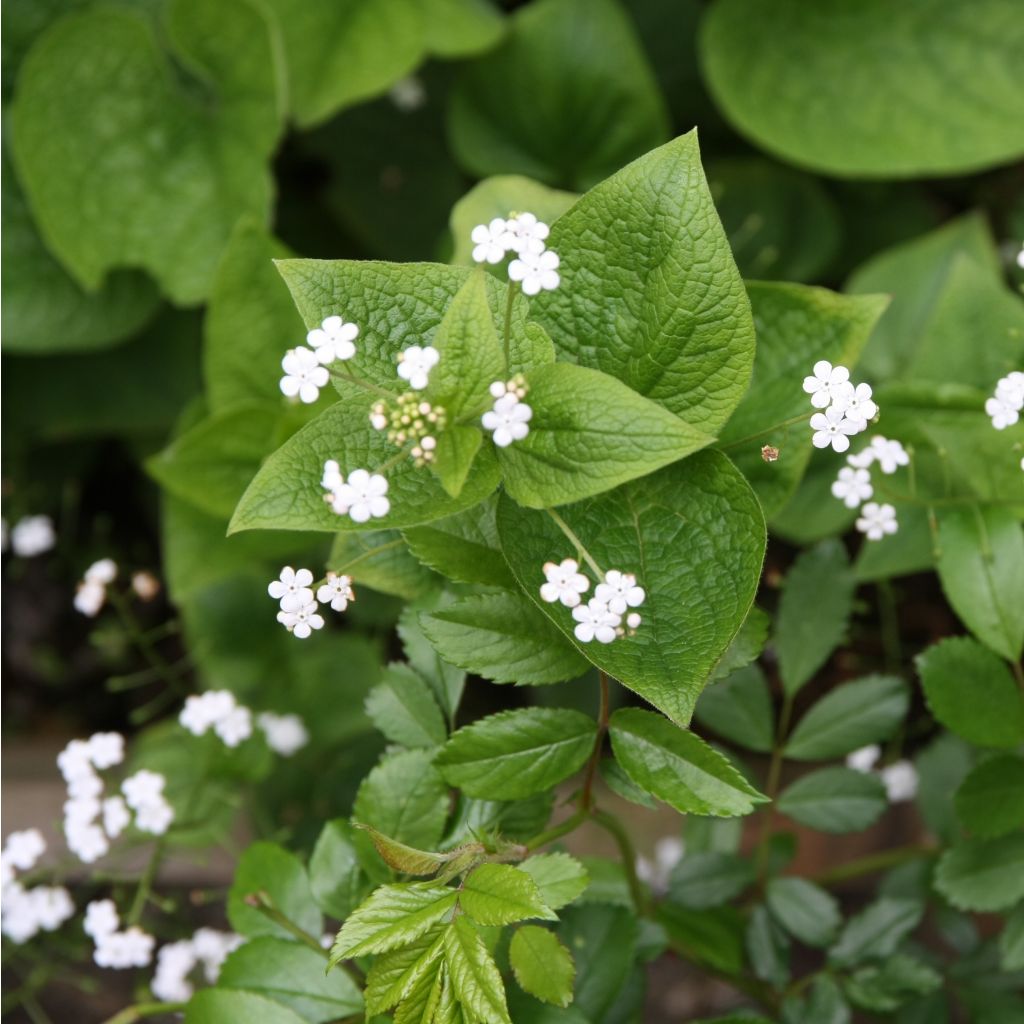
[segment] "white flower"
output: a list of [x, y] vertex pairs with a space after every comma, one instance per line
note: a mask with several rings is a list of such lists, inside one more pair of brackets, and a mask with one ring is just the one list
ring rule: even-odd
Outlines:
[[73, 604], [76, 610], [88, 617], [95, 617], [103, 607], [106, 599], [106, 588], [99, 584], [82, 582], [78, 584]]
[[861, 509], [861, 515], [856, 521], [856, 527], [860, 532], [865, 533], [869, 540], [881, 540], [885, 535], [897, 533], [898, 527], [895, 510], [891, 504], [885, 503], [868, 502]]
[[850, 446], [849, 436], [857, 433], [862, 429], [862, 425], [846, 418], [844, 413], [835, 406], [831, 406], [823, 413], [814, 413], [809, 422], [814, 433], [812, 437], [812, 444], [818, 448], [832, 447], [835, 451], [841, 453], [846, 451]]
[[649, 861], [646, 857], [638, 856], [636, 863], [637, 875], [657, 893], [662, 894], [667, 892], [672, 871], [685, 854], [685, 845], [682, 839], [674, 836], [668, 836], [657, 839], [654, 848], [654, 862]]
[[574, 607], [580, 603], [580, 595], [589, 589], [590, 581], [587, 576], [579, 572], [579, 566], [576, 560], [567, 557], [561, 563], [547, 562], [542, 567], [547, 581], [540, 587], [540, 595], [545, 602], [551, 603], [559, 601], [566, 607]]
[[640, 626], [642, 619], [639, 613], [634, 612], [627, 614], [626, 621], [627, 629], [634, 631]]
[[301, 718], [293, 713], [280, 715], [270, 712], [264, 712], [259, 715], [257, 720], [266, 737], [268, 746], [276, 753], [286, 757], [291, 756], [308, 743], [309, 735]]
[[323, 617], [319, 614], [317, 602], [311, 600], [309, 603], [295, 607], [287, 611], [283, 610], [278, 613], [277, 620], [284, 625], [287, 630], [300, 639], [308, 638], [314, 630], [322, 629], [325, 623]]
[[46, 849], [46, 843], [39, 829], [32, 828], [10, 833], [5, 841], [3, 849], [4, 862], [21, 871], [27, 871], [32, 869]]
[[883, 768], [879, 774], [885, 787], [888, 800], [893, 803], [911, 800], [916, 796], [918, 785], [918, 774], [914, 765], [909, 760], [901, 760]]
[[5, 888], [2, 906], [2, 933], [15, 943], [22, 944], [28, 941], [38, 933], [40, 927], [34, 903], [29, 893], [16, 883], [12, 883]]
[[501, 262], [504, 258], [506, 253], [513, 248], [514, 237], [507, 221], [501, 217], [492, 219], [488, 224], [477, 225], [471, 232], [471, 240], [474, 244], [472, 255], [473, 260], [478, 263], [486, 262], [493, 265]]
[[281, 570], [278, 580], [272, 581], [268, 586], [268, 595], [280, 601], [280, 607], [285, 611], [293, 611], [298, 608], [308, 605], [313, 599], [313, 593], [311, 586], [314, 581], [313, 574], [310, 570], [302, 568], [296, 570], [289, 566], [285, 566]]
[[523, 293], [528, 296], [536, 295], [542, 290], [554, 290], [559, 286], [560, 277], [557, 271], [560, 264], [558, 255], [552, 250], [545, 250], [539, 253], [530, 251], [523, 251], [518, 258], [510, 263], [508, 273], [511, 281], [521, 282]]
[[65, 835], [68, 847], [77, 857], [85, 863], [92, 863], [104, 856], [109, 850], [109, 843], [101, 827], [95, 824], [72, 824], [65, 820]]
[[205, 978], [211, 984], [216, 983], [222, 965], [227, 956], [245, 941], [242, 937], [233, 933], [227, 933], [208, 928], [200, 928], [193, 936], [191, 944], [197, 959], [203, 964]]
[[146, 769], [142, 769], [125, 779], [122, 783], [121, 789], [129, 806], [136, 811], [159, 800], [163, 800], [163, 792], [166, 782], [165, 777], [161, 774]]
[[352, 578], [347, 575], [328, 572], [325, 583], [317, 589], [317, 600], [323, 604], [329, 604], [334, 611], [343, 612], [347, 607], [349, 602], [354, 600], [354, 593], [352, 589]]
[[12, 549], [15, 555], [26, 558], [36, 556], [52, 549], [56, 543], [56, 536], [52, 520], [48, 515], [33, 515], [21, 519], [12, 529], [10, 539]]
[[188, 940], [182, 940], [161, 946], [157, 954], [156, 969], [150, 987], [157, 999], [164, 1002], [188, 1002], [194, 991], [193, 985], [187, 980], [197, 961], [192, 942]]
[[145, 601], [153, 600], [160, 592], [160, 582], [152, 573], [145, 571], [136, 571], [131, 578], [131, 587], [140, 600]]
[[107, 586], [116, 580], [118, 569], [116, 562], [108, 557], [94, 562], [85, 572], [83, 578], [85, 583]]
[[869, 773], [881, 755], [881, 749], [876, 743], [858, 749], [850, 753], [846, 758], [846, 766], [857, 772], [864, 773]]
[[186, 698], [185, 704], [179, 716], [179, 723], [195, 736], [204, 735], [209, 729], [232, 713], [237, 705], [234, 695], [228, 690], [211, 690], [198, 695], [192, 695]]
[[113, 932], [105, 934], [98, 939], [94, 953], [94, 961], [98, 966], [116, 969], [147, 966], [151, 962], [155, 941], [154, 937], [144, 932], [136, 925], [123, 932]]
[[414, 344], [399, 354], [397, 371], [400, 378], [409, 382], [410, 387], [414, 390], [422, 390], [427, 387], [430, 372], [440, 359], [440, 354], [437, 349], [432, 346], [422, 347]]
[[214, 730], [217, 736], [229, 747], [234, 748], [252, 735], [252, 716], [249, 708], [240, 705], [214, 723]]
[[532, 417], [532, 408], [512, 393], [507, 393], [496, 399], [491, 410], [482, 415], [482, 424], [485, 429], [493, 432], [494, 443], [500, 447], [507, 447], [515, 441], [523, 440], [529, 433], [528, 423]]
[[621, 623], [621, 616], [609, 609], [604, 603], [593, 598], [585, 605], [577, 605], [572, 610], [572, 614], [577, 623], [574, 629], [574, 634], [579, 641], [587, 643], [595, 639], [602, 644], [611, 643], [616, 637], [616, 631]]
[[832, 483], [831, 492], [835, 498], [842, 500], [848, 508], [855, 508], [865, 501], [871, 498], [873, 494], [873, 488], [870, 481], [870, 475], [869, 470], [847, 466], [840, 469], [837, 480]]
[[849, 420], [866, 425], [867, 421], [873, 419], [878, 411], [876, 403], [872, 399], [872, 389], [867, 383], [861, 383], [837, 396], [832, 404], [842, 411]]
[[170, 804], [161, 797], [142, 806], [136, 811], [135, 824], [140, 831], [156, 835], [161, 835], [165, 833], [174, 819], [174, 811]]
[[324, 465], [324, 469], [321, 482], [321, 486], [326, 490], [333, 493], [337, 491], [344, 483], [344, 477], [341, 473], [339, 463], [335, 460], [327, 460]]
[[303, 403], [310, 404], [317, 400], [320, 388], [325, 387], [329, 380], [329, 372], [320, 362], [314, 352], [302, 345], [286, 352], [281, 364], [285, 374], [280, 380], [280, 389], [289, 399], [298, 396]]
[[1016, 260], [1018, 267], [1024, 269], [1024, 246], [1022, 246], [1021, 250], [1017, 253]]
[[103, 828], [110, 839], [116, 839], [130, 823], [131, 816], [122, 797], [114, 796], [104, 800], [102, 806]]
[[74, 828], [92, 824], [99, 815], [102, 807], [101, 801], [95, 796], [75, 797], [66, 801], [63, 807], [65, 829]]
[[635, 575], [628, 573], [623, 573], [617, 570], [610, 570], [605, 573], [604, 581], [596, 586], [593, 600], [604, 604], [614, 613], [618, 615], [626, 614], [627, 608], [639, 607], [645, 601], [645, 590], [637, 585]]
[[75, 739], [69, 742], [56, 759], [57, 765], [65, 781], [70, 783], [77, 779], [94, 775], [88, 742], [83, 740]]
[[846, 457], [848, 464], [857, 468], [869, 468], [876, 460], [883, 473], [890, 475], [896, 472], [898, 468], [909, 464], [909, 455], [899, 441], [889, 440], [881, 436], [877, 435], [872, 437], [869, 447], [857, 454]]
[[811, 403], [817, 408], [825, 408], [841, 397], [849, 393], [851, 386], [849, 382], [849, 370], [840, 364], [834, 367], [828, 360], [820, 360], [814, 364], [813, 375], [805, 377], [802, 390], [811, 395]]
[[97, 941], [102, 937], [116, 932], [120, 924], [120, 920], [114, 902], [108, 899], [89, 902], [86, 909], [83, 927], [86, 934]]
[[1017, 423], [1019, 419], [1019, 411], [997, 397], [991, 397], [986, 400], [985, 407], [986, 414], [991, 418], [993, 427], [998, 430], [1002, 430]]
[[349, 516], [355, 523], [364, 523], [373, 518], [381, 518], [387, 515], [390, 509], [390, 503], [386, 496], [388, 489], [388, 482], [385, 477], [379, 474], [370, 474], [366, 469], [355, 469], [348, 476], [348, 480], [338, 488], [335, 496], [338, 503], [346, 508]]
[[89, 756], [92, 764], [98, 769], [102, 770], [119, 764], [124, 760], [125, 744], [124, 736], [116, 732], [94, 733], [88, 741]]
[[62, 887], [38, 886], [29, 891], [29, 895], [34, 905], [34, 909], [39, 927], [46, 931], [54, 931], [75, 913], [74, 904], [68, 891]]
[[340, 316], [334, 315], [324, 319], [320, 328], [311, 329], [307, 335], [307, 342], [313, 349], [318, 362], [325, 365], [337, 360], [344, 361], [353, 357], [356, 353], [354, 342], [359, 333], [359, 329], [354, 323], [345, 323]]
[[995, 397], [1000, 401], [1011, 408], [1020, 411], [1024, 406], [1024, 371], [1014, 371], [998, 381], [995, 391]]
[[519, 214], [508, 222], [513, 236], [513, 250], [519, 254], [526, 253], [539, 254], [545, 250], [550, 229], [546, 223], [539, 221], [535, 215], [529, 212]]
[[426, 101], [426, 92], [422, 82], [418, 77], [411, 75], [396, 82], [389, 91], [388, 96], [396, 108], [403, 113], [409, 113], [423, 106]]

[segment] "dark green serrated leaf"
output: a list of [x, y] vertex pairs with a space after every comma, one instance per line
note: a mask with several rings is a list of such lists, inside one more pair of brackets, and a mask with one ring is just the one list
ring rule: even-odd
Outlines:
[[465, 685], [466, 673], [442, 660], [423, 632], [419, 622], [419, 614], [422, 609], [432, 610], [447, 603], [447, 598], [436, 596], [417, 605], [408, 606], [399, 618], [397, 629], [405, 655], [411, 665], [429, 684], [448, 721], [453, 724]]
[[999, 755], [980, 763], [966, 778], [954, 797], [957, 816], [966, 829], [981, 838], [995, 838], [1024, 826], [1024, 759], [1010, 755]]
[[447, 736], [445, 722], [429, 687], [411, 666], [401, 663], [392, 663], [385, 669], [382, 681], [369, 692], [365, 705], [367, 714], [382, 733], [391, 741], [410, 748], [421, 747], [431, 748], [443, 744]]
[[571, 954], [552, 932], [539, 926], [525, 926], [514, 932], [509, 951], [510, 963], [517, 982], [526, 992], [545, 1002], [566, 1008], [572, 1000], [575, 968]]
[[780, 811], [800, 823], [824, 832], [841, 833], [861, 831], [878, 819], [887, 808], [885, 788], [878, 778], [843, 767], [833, 767], [818, 770], [802, 777], [786, 788], [779, 797], [777, 805]]
[[975, 839], [962, 841], [944, 852], [939, 860], [934, 877], [935, 888], [951, 903], [960, 909], [983, 912], [1007, 910], [1024, 897], [1024, 833], [1018, 833], [987, 840]]
[[483, 1024], [512, 1024], [508, 1014], [503, 983], [498, 969], [476, 929], [465, 917], [457, 917], [445, 934], [444, 954], [454, 993], [471, 1018]]
[[743, 747], [760, 752], [771, 751], [774, 741], [774, 710], [764, 674], [757, 665], [751, 665], [734, 672], [723, 680], [703, 690], [694, 713], [698, 721], [721, 736]]

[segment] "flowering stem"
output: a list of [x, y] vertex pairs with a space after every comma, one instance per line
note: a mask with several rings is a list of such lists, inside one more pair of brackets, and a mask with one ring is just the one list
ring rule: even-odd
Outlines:
[[183, 696], [184, 691], [173, 669], [156, 649], [145, 631], [141, 629], [128, 603], [120, 593], [112, 588], [108, 591], [109, 600], [116, 610], [126, 631], [144, 659], [161, 680], [170, 688]]
[[813, 880], [820, 885], [829, 885], [881, 871], [915, 859], [931, 856], [937, 852], [937, 847], [929, 844], [912, 844], [875, 853], [820, 872]]
[[187, 1009], [188, 1002], [153, 1002], [149, 1003], [142, 1003], [127, 1007], [106, 1020], [103, 1024], [132, 1024], [145, 1018], [181, 1012]]
[[390, 541], [365, 551], [349, 561], [341, 568], [332, 569], [329, 571], [339, 575], [346, 574], [356, 565], [379, 553], [387, 551], [402, 546], [405, 542], [401, 539]]
[[766, 794], [771, 802], [768, 807], [762, 832], [759, 839], [756, 857], [757, 873], [759, 882], [763, 882], [767, 866], [770, 841], [773, 833], [775, 813], [775, 803], [780, 781], [784, 750], [793, 708], [793, 696], [787, 692], [784, 695], [775, 742], [773, 746], [766, 783]]
[[596, 562], [576, 535], [560, 516], [553, 509], [549, 508], [545, 510], [563, 533], [574, 545], [578, 554], [595, 574], [598, 581], [604, 579], [604, 574]]
[[755, 433], [719, 446], [720, 450], [725, 451], [737, 447], [750, 441], [757, 440], [778, 430], [803, 422], [809, 422], [809, 418], [807, 414], [801, 414], [775, 424], [769, 427]]
[[133, 900], [126, 921], [129, 926], [138, 924], [154, 882], [163, 856], [164, 848], [164, 841], [162, 837], [155, 844], [145, 869], [141, 877]]
[[507, 296], [504, 326], [504, 353], [506, 369], [506, 373], [511, 374], [511, 323], [515, 296], [517, 285], [513, 282], [509, 282], [507, 289]]
[[326, 959], [329, 958], [329, 952], [322, 946], [317, 938], [295, 923], [277, 908], [269, 894], [263, 890], [244, 897], [246, 904], [252, 907], [287, 931], [297, 939]]
[[636, 873], [637, 854], [625, 829], [619, 820], [606, 812], [594, 809], [591, 813], [592, 820], [607, 831], [615, 841], [619, 848], [623, 868], [634, 904], [638, 914], [646, 916], [648, 912], [646, 893]]
[[394, 393], [380, 386], [374, 384], [355, 374], [346, 365], [345, 369], [337, 369], [329, 366], [328, 369], [331, 376], [348, 381], [363, 389], [371, 392], [390, 400], [396, 397]]
[[593, 750], [587, 765], [584, 781], [579, 800], [580, 809], [584, 811], [590, 811], [593, 805], [593, 787], [608, 725], [610, 704], [609, 697], [609, 683], [608, 676], [603, 670], [599, 670], [600, 698], [600, 706], [598, 718], [598, 727]]

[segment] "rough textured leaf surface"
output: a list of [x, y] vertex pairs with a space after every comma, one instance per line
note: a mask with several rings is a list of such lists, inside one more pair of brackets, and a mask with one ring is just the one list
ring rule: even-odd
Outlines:
[[464, 879], [460, 893], [460, 908], [479, 925], [498, 926], [532, 918], [557, 920], [556, 915], [544, 903], [538, 886], [530, 875], [510, 865], [487, 863], [476, 868]]

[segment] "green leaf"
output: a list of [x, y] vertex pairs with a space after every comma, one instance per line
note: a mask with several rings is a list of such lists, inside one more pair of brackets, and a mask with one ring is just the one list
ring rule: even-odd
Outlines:
[[547, 684], [577, 678], [587, 670], [587, 663], [549, 620], [526, 598], [518, 594], [506, 593], [470, 596], [432, 613], [422, 615], [420, 621], [427, 636], [444, 659], [468, 671], [500, 683], [511, 682], [521, 685]]
[[999, 938], [1000, 960], [1000, 967], [1006, 972], [1024, 970], [1024, 904], [1020, 904], [1008, 917]]
[[998, 838], [985, 840], [977, 839], [966, 840], [945, 851], [939, 859], [934, 878], [935, 888], [958, 909], [984, 912], [1008, 910], [1024, 897], [1024, 833], [1019, 832]]
[[539, 601], [543, 563], [574, 554], [574, 546], [548, 514], [523, 510], [503, 495], [499, 501], [498, 526], [504, 553], [521, 587], [576, 645], [587, 658], [683, 726], [689, 722], [697, 696], [748, 614], [759, 578], [764, 549], [762, 516], [749, 486], [721, 453], [706, 452], [600, 497], [559, 510], [560, 516], [604, 571], [611, 568], [634, 572], [647, 594], [641, 613], [644, 621], [635, 635], [607, 645], [575, 641], [571, 610]]
[[1018, 661], [1024, 648], [1024, 562], [1024, 530], [1018, 518], [1007, 509], [971, 507], [939, 510], [939, 544], [938, 573], [944, 592], [957, 613], [975, 636], [1009, 661]]
[[550, 246], [563, 256], [560, 288], [534, 297], [530, 313], [547, 329], [561, 358], [608, 373], [643, 395], [659, 403], [703, 433], [714, 436], [727, 420], [746, 390], [754, 357], [754, 329], [747, 296], [704, 180], [695, 131], [641, 157], [589, 192], [551, 228]]
[[339, 533], [335, 537], [327, 564], [335, 573], [353, 575], [357, 586], [365, 585], [377, 591], [413, 601], [435, 589], [441, 581], [413, 555], [402, 534], [394, 530], [374, 530], [357, 533]]
[[790, 162], [844, 177], [913, 177], [971, 171], [1004, 163], [1024, 152], [1024, 104], [1011, 82], [1024, 37], [1013, 0], [980, 0], [968, 10], [955, 0], [932, 0], [895, 10], [884, 0], [872, 0], [850, 9], [832, 0], [812, 18], [802, 0], [718, 0], [703, 23], [701, 47], [706, 80], [719, 107], [734, 126], [760, 146]]
[[403, 873], [423, 876], [436, 874], [451, 858], [448, 856], [428, 851], [419, 850], [397, 841], [370, 826], [357, 824], [356, 828], [365, 831], [371, 839], [378, 854], [390, 868]]
[[432, 979], [440, 968], [444, 940], [443, 935], [444, 925], [429, 930], [409, 945], [378, 956], [367, 974], [364, 996], [366, 1003], [367, 1014], [384, 1012], [403, 1000], [427, 978]]
[[789, 961], [790, 943], [788, 938], [773, 920], [764, 906], [760, 905], [755, 907], [750, 916], [745, 934], [745, 944], [754, 974], [778, 990], [784, 989], [790, 977]]
[[703, 910], [692, 910], [666, 901], [658, 907], [658, 920], [666, 927], [676, 949], [682, 950], [687, 958], [732, 975], [740, 974], [744, 965], [744, 919], [735, 908], [730, 906]]
[[747, 666], [760, 656], [765, 647], [771, 623], [770, 615], [753, 605], [739, 630], [711, 673], [708, 681], [726, 678], [731, 674]]
[[246, 897], [260, 893], [267, 893], [275, 908], [304, 930], [316, 935], [321, 933], [321, 913], [314, 900], [306, 870], [296, 856], [276, 844], [260, 841], [250, 845], [240, 857], [228, 898], [227, 909], [229, 921], [236, 932], [249, 937], [268, 935], [289, 939], [291, 934], [246, 902]]
[[779, 924], [800, 941], [808, 945], [824, 947], [833, 942], [842, 921], [838, 903], [833, 896], [820, 887], [805, 879], [796, 877], [770, 879], [766, 888], [766, 906]]
[[1024, 702], [1009, 669], [999, 657], [969, 637], [952, 637], [939, 642], [920, 654], [915, 661], [930, 711], [945, 726], [960, 736], [981, 746], [1011, 748], [1024, 741]]
[[440, 1016], [440, 1006], [446, 983], [446, 974], [443, 968], [430, 970], [420, 975], [396, 1011], [393, 1018], [395, 1024], [423, 1024], [437, 1020]]
[[[262, 221], [268, 216], [273, 191], [266, 164], [282, 129], [277, 94], [277, 61], [269, 24], [255, 4], [174, 0], [167, 6], [164, 36], [172, 52], [163, 51], [148, 18], [141, 11], [115, 6], [94, 8], [60, 20], [38, 39], [22, 65], [13, 116], [14, 157], [46, 245], [86, 290], [98, 289], [107, 271], [120, 265], [148, 269], [176, 303], [193, 303], [207, 295], [217, 260], [239, 216], [248, 214]], [[104, 110], [104, 132], [96, 133], [92, 112]]]
[[844, 999], [838, 984], [826, 975], [821, 975], [813, 982], [806, 1002], [799, 1001], [792, 996], [783, 1003], [783, 1024], [850, 1024], [851, 1018], [850, 1010]]
[[870, 675], [837, 687], [816, 703], [797, 724], [785, 748], [785, 756], [799, 760], [824, 760], [845, 755], [865, 745], [890, 738], [901, 725], [909, 707], [909, 695], [905, 683], [897, 676]]
[[[327, 823], [320, 833], [309, 861], [309, 872], [312, 894], [323, 913], [342, 921], [366, 898], [373, 883], [367, 876], [367, 868], [376, 868], [372, 846], [367, 842], [368, 837], [354, 828], [347, 820], [337, 819]], [[374, 881], [383, 881], [388, 873], [382, 867], [374, 877]]]
[[603, 758], [599, 764], [599, 774], [610, 790], [620, 797], [633, 803], [654, 810], [657, 806], [657, 801], [635, 784], [626, 774], [620, 765], [612, 758]]
[[380, 887], [346, 919], [336, 938], [330, 957], [331, 967], [343, 960], [374, 953], [383, 953], [412, 943], [449, 915], [458, 901], [458, 891], [435, 882], [387, 884]]
[[461, 699], [467, 673], [444, 661], [438, 654], [423, 632], [419, 620], [420, 609], [431, 610], [443, 605], [448, 600], [436, 597], [429, 601], [407, 607], [399, 618], [397, 629], [405, 655], [411, 665], [429, 684], [448, 721], [453, 722]]
[[596, 722], [580, 712], [562, 709], [529, 708], [493, 714], [454, 733], [434, 760], [447, 783], [460, 788], [467, 796], [501, 800], [520, 799], [548, 789], [580, 769], [592, 751], [596, 734]]
[[494, 8], [489, 0], [427, 0], [424, 22], [425, 45], [430, 53], [446, 58], [455, 58], [491, 49], [501, 38], [505, 30], [504, 18]]
[[942, 732], [914, 758], [919, 780], [916, 804], [929, 830], [948, 844], [960, 836], [961, 831], [950, 795], [962, 785], [974, 763], [975, 751], [964, 741], [952, 733]]
[[399, 841], [415, 847], [430, 849], [437, 846], [443, 833], [449, 802], [447, 786], [431, 763], [432, 753], [422, 750], [410, 750], [386, 756], [366, 777], [360, 785], [353, 807], [353, 818], [364, 824], [368, 824]]
[[700, 723], [724, 738], [743, 747], [760, 752], [771, 751], [774, 741], [774, 714], [771, 698], [763, 671], [756, 665], [748, 665], [702, 692], [694, 714]]
[[751, 862], [736, 854], [714, 851], [707, 851], [686, 854], [672, 870], [669, 879], [669, 898], [675, 903], [691, 909], [703, 909], [724, 904], [735, 898], [754, 881], [755, 871]]
[[505, 1000], [504, 986], [499, 971], [476, 929], [465, 917], [457, 917], [445, 934], [444, 947], [445, 961], [455, 994], [469, 1017], [483, 1024], [511, 1024]]
[[852, 966], [867, 959], [882, 960], [891, 955], [905, 938], [919, 923], [923, 915], [924, 906], [916, 901], [883, 897], [876, 900], [861, 912], [848, 920], [836, 943], [829, 952], [830, 960], [840, 966]]
[[558, 363], [533, 370], [527, 377], [529, 388], [527, 400], [533, 411], [528, 437], [497, 451], [507, 493], [520, 504], [537, 509], [579, 501], [661, 468], [707, 446], [712, 438], [639, 395], [614, 378], [594, 370], [565, 363]]
[[222, 967], [217, 980], [218, 987], [256, 992], [289, 1008], [310, 1024], [325, 1024], [338, 1018], [362, 1013], [364, 998], [349, 975], [339, 971], [324, 974], [324, 957], [306, 946], [279, 938], [267, 936], [251, 940], [228, 956]]
[[552, 932], [540, 926], [525, 926], [514, 932], [509, 951], [510, 963], [517, 982], [524, 991], [548, 1003], [566, 1008], [572, 1002], [575, 968], [571, 954]]
[[796, 560], [785, 579], [777, 617], [775, 642], [784, 690], [792, 696], [818, 671], [845, 636], [851, 611], [855, 583], [843, 545], [837, 540], [829, 540], [803, 552]]
[[253, 993], [222, 988], [208, 988], [198, 992], [189, 1001], [184, 1020], [186, 1024], [302, 1024], [306, 1019], [280, 1003]]
[[486, 863], [476, 868], [466, 876], [461, 887], [460, 908], [479, 925], [499, 926], [531, 918], [557, 921], [557, 916], [543, 902], [539, 888], [531, 876], [509, 865]]
[[892, 1012], [913, 999], [933, 992], [942, 987], [943, 977], [936, 970], [916, 958], [903, 954], [897, 954], [890, 957], [881, 965], [863, 967], [846, 980], [844, 987], [847, 996], [855, 1006], [878, 1013]]
[[517, 175], [498, 175], [479, 182], [455, 204], [451, 212], [450, 227], [454, 248], [451, 263], [473, 266], [471, 232], [476, 225], [488, 223], [496, 217], [507, 218], [510, 213], [528, 211], [544, 222], [550, 224], [569, 209], [578, 198], [578, 194], [552, 189], [529, 178]]
[[477, 455], [483, 443], [483, 433], [478, 427], [453, 424], [445, 428], [438, 439], [430, 467], [449, 496], [457, 499], [465, 485]]
[[392, 663], [385, 670], [382, 682], [371, 690], [366, 701], [366, 712], [379, 730], [391, 741], [410, 748], [421, 747], [432, 748], [445, 742], [447, 731], [443, 717], [429, 687], [414, 669], [403, 663]]
[[615, 756], [629, 777], [639, 786], [681, 812], [727, 817], [747, 814], [766, 799], [743, 778], [725, 758], [692, 733], [684, 731], [659, 715], [638, 709], [626, 708], [613, 713], [609, 729]]
[[997, 755], [981, 763], [971, 772], [957, 791], [954, 799], [957, 816], [965, 828], [980, 838], [996, 838], [1024, 826], [1024, 759], [1010, 755]]
[[571, 903], [584, 892], [589, 882], [588, 873], [581, 863], [565, 853], [557, 852], [530, 857], [518, 865], [519, 870], [531, 876], [538, 887], [542, 902], [553, 910], [557, 910]]
[[801, 777], [784, 790], [777, 802], [778, 810], [801, 824], [824, 832], [841, 833], [860, 831], [868, 827], [886, 810], [887, 804], [884, 786], [876, 777], [843, 767], [832, 767], [818, 770]]
[[635, 915], [631, 909], [600, 904], [573, 907], [565, 911], [557, 930], [559, 938], [573, 956], [576, 967], [573, 1007], [594, 1022], [607, 1020], [611, 1006], [626, 983], [635, 958], [638, 929]]
[[[577, 189], [587, 188], [618, 169], [623, 163], [663, 142], [669, 133], [664, 104], [631, 24], [619, 6], [609, 0], [544, 0], [517, 13], [510, 21], [510, 32], [501, 47], [466, 68], [453, 93], [449, 115], [450, 135], [456, 158], [476, 177], [510, 172]], [[528, 98], [538, 93], [558, 97], [558, 103], [537, 105]]]

